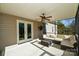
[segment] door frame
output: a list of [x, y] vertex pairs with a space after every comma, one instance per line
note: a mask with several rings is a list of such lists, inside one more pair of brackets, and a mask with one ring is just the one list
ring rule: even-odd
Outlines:
[[[27, 36], [27, 24], [31, 24], [31, 30], [32, 28], [31, 32], [32, 30], [31, 34], [32, 32], [31, 36], [32, 34], [32, 38], [28, 39], [31, 40], [33, 39], [33, 22], [22, 20], [17, 20], [17, 44], [22, 43], [28, 41]], [[26, 32], [25, 35], [25, 39], [21, 41], [19, 39], [19, 25], [20, 21], [22, 23], [24, 23], [24, 31]]]
[[[31, 24], [31, 34], [32, 32], [31, 36], [32, 36], [29, 40], [31, 40], [33, 39], [33, 22], [27, 21], [24, 22], [26, 23], [25, 26], [27, 32], [27, 24]], [[27, 33], [26, 32], [26, 34], [27, 34]], [[27, 36], [26, 35], [26, 37], [27, 37]], [[28, 40], [27, 40], [27, 41], [28, 41]]]

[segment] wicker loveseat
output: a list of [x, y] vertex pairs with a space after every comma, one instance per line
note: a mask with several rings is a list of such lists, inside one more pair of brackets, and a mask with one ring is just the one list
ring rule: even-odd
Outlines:
[[43, 35], [43, 38], [46, 39], [50, 39], [54, 42], [60, 42], [61, 46], [64, 46], [74, 48], [74, 43], [76, 43], [75, 36], [73, 35], [62, 35], [64, 36], [60, 35], [51, 34], [50, 34]]

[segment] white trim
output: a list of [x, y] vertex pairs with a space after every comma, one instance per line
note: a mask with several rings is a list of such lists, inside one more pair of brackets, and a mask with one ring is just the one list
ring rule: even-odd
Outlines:
[[[26, 39], [20, 41], [19, 38], [19, 25], [20, 21], [22, 24], [23, 22], [25, 27], [25, 23], [25, 22], [21, 20], [17, 20], [17, 43], [21, 43], [25, 41], [25, 40]], [[25, 38], [25, 36], [23, 37]], [[25, 29], [24, 30], [25, 32]]]
[[[31, 40], [33, 39], [33, 22], [26, 21], [22, 20], [17, 20], [17, 44], [20, 43], [28, 41], [27, 36], [27, 24], [31, 24], [32, 29], [31, 27], [32, 31], [31, 29], [32, 33], [32, 38], [28, 39]], [[24, 23], [25, 29], [24, 31], [26, 32], [25, 35], [25, 39], [20, 41], [19, 38], [19, 27], [18, 29], [19, 25], [19, 22]]]
[[16, 19], [17, 24], [16, 28], [17, 26], [17, 45], [19, 42], [19, 30], [18, 25], [19, 21], [17, 20]]

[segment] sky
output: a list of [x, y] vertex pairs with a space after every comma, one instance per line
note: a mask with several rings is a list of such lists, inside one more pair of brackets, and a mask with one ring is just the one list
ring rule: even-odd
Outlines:
[[67, 26], [72, 23], [73, 20], [75, 20], [75, 18], [72, 18], [68, 19], [61, 20], [61, 21], [65, 26]]

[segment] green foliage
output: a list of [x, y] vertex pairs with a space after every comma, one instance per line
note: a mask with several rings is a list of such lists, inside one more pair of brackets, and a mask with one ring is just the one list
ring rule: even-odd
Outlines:
[[71, 24], [67, 26], [64, 25], [61, 21], [62, 20], [59, 20], [55, 23], [57, 24], [57, 28], [58, 34], [68, 34], [66, 35], [70, 34], [68, 35], [73, 34], [75, 33], [74, 25], [75, 27], [75, 20], [73, 20]]
[[57, 21], [56, 25], [57, 23], [57, 28], [58, 34], [63, 34], [64, 33], [63, 29], [66, 27], [64, 25], [60, 20], [58, 21]]
[[72, 33], [75, 34], [75, 20], [73, 20], [71, 24], [68, 26], [71, 30]]

